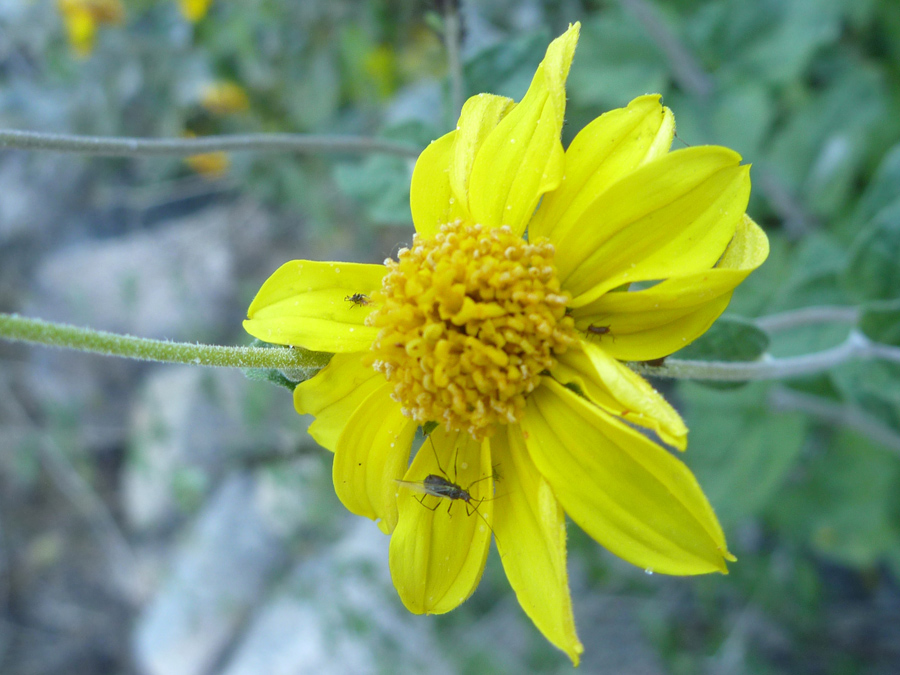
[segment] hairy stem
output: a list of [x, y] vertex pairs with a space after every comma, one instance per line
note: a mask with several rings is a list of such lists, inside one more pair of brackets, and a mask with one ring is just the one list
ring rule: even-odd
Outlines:
[[649, 376], [682, 379], [697, 379], [735, 382], [786, 379], [823, 372], [843, 363], [855, 360], [880, 359], [900, 363], [900, 348], [874, 343], [857, 331], [852, 331], [846, 341], [836, 347], [807, 355], [779, 358], [768, 357], [752, 362], [726, 362], [667, 359], [662, 366], [657, 367], [642, 363], [628, 364], [638, 373]]
[[330, 355], [296, 348], [231, 347], [173, 342], [134, 337], [0, 313], [0, 339], [65, 348], [103, 355], [170, 363], [177, 363], [215, 367], [258, 368], [285, 370], [321, 368], [328, 362]]

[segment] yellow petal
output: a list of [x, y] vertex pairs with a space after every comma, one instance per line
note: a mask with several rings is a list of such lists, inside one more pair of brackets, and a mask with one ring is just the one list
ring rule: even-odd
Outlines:
[[396, 482], [407, 469], [409, 454], [417, 423], [403, 415], [401, 406], [390, 398], [394, 386], [386, 382], [365, 398], [349, 419], [336, 445], [333, 468], [333, 479], [336, 493], [342, 502], [352, 513], [380, 521], [379, 526], [386, 533], [390, 533], [397, 524]]
[[420, 155], [416, 162], [411, 181], [410, 196], [410, 204], [414, 224], [417, 232], [424, 236], [432, 236], [437, 233], [440, 225], [467, 217], [464, 200], [456, 198], [451, 191], [450, 176], [454, 144], [458, 131], [453, 131], [432, 142]]
[[736, 286], [765, 261], [769, 250], [766, 234], [745, 214], [725, 253], [715, 268], [685, 275], [676, 276], [645, 290], [630, 292], [607, 293], [593, 302], [574, 310], [575, 326], [585, 332], [589, 326], [607, 326], [610, 332], [601, 336], [585, 335], [588, 341], [596, 340], [607, 354], [619, 360], [650, 360], [668, 355], [687, 345], [705, 332], [726, 307]]
[[603, 349], [589, 342], [581, 342], [557, 357], [557, 366], [550, 371], [554, 379], [562, 385], [576, 384], [584, 395], [608, 412], [621, 417], [630, 423], [654, 430], [664, 442], [684, 451], [687, 445], [687, 428], [677, 411], [642, 377], [612, 357]]
[[739, 165], [740, 156], [728, 149], [715, 146], [702, 146], [675, 151], [643, 166], [608, 188], [572, 223], [563, 223], [559, 229], [561, 236], [552, 240], [557, 247], [557, 266], [563, 287], [572, 294], [571, 308], [587, 304], [609, 290], [630, 282], [661, 279], [711, 268], [725, 250], [744, 214], [750, 191], [749, 167]]
[[[243, 324], [248, 333], [265, 342], [303, 347], [314, 351], [341, 352], [361, 351], [369, 348], [377, 335], [378, 329], [364, 325], [365, 318], [375, 307], [370, 295], [380, 287], [386, 268], [380, 265], [297, 260], [284, 264], [265, 282], [248, 309], [248, 319]], [[353, 300], [356, 295], [364, 296]]]
[[613, 110], [602, 115], [578, 133], [565, 153], [565, 178], [558, 188], [545, 196], [529, 227], [529, 237], [533, 239], [544, 236], [560, 238], [563, 234], [557, 229], [562, 225], [572, 225], [597, 197], [622, 177], [632, 172], [642, 165], [664, 155], [669, 151], [674, 131], [674, 118], [670, 110], [661, 106], [659, 94], [637, 97], [626, 107]]
[[569, 516], [592, 537], [616, 555], [644, 569], [667, 574], [688, 575], [727, 571], [724, 559], [734, 559], [727, 551], [723, 533], [713, 511], [689, 469], [669, 452], [552, 380], [548, 378], [529, 398], [523, 423], [527, 447], [536, 466], [546, 479]]
[[430, 474], [440, 476], [468, 491], [472, 498], [470, 503], [421, 493], [405, 485], [396, 485], [399, 521], [390, 543], [390, 565], [394, 584], [405, 606], [413, 613], [445, 613], [455, 608], [471, 595], [482, 575], [488, 553], [491, 534], [493, 480], [489, 442], [476, 443], [466, 433], [448, 432], [438, 427], [418, 451], [404, 479], [418, 485]]
[[490, 439], [491, 452], [497, 475], [494, 511], [496, 542], [506, 574], [522, 608], [549, 641], [568, 655], [577, 667], [583, 648], [576, 634], [566, 567], [566, 530], [564, 512], [548, 483], [537, 470], [528, 453], [520, 427], [511, 425], [502, 429]]
[[316, 419], [309, 427], [309, 433], [320, 445], [333, 452], [339, 437], [353, 413], [370, 394], [386, 382], [383, 375], [362, 364], [362, 352], [335, 354], [326, 366], [312, 378], [298, 384], [294, 390], [294, 402], [297, 413], [314, 415]]
[[576, 23], [550, 44], [523, 100], [507, 114], [485, 139], [474, 159], [469, 184], [469, 210], [475, 222], [492, 227], [508, 225], [518, 234], [523, 233], [542, 195], [560, 185], [564, 170], [564, 153], [560, 139], [565, 112], [565, 83], [578, 39], [580, 24]]
[[458, 123], [448, 175], [455, 203], [460, 204], [463, 212], [469, 215], [469, 199], [471, 191], [476, 190], [480, 187], [472, 184], [472, 170], [477, 158], [481, 157], [480, 153], [487, 138], [496, 131], [499, 123], [516, 107], [512, 99], [490, 94], [480, 94], [467, 100], [462, 109]]

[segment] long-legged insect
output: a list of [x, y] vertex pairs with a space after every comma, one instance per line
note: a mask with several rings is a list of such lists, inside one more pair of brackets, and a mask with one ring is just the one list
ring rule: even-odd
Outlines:
[[472, 486], [497, 474], [494, 473], [475, 480], [464, 488], [451, 481], [441, 465], [433, 440], [429, 435], [435, 460], [442, 475], [429, 474], [421, 481], [411, 481], [396, 479], [397, 483], [422, 494], [417, 500], [426, 508], [434, 512], [441, 504], [439, 500], [433, 507], [429, 507], [424, 504], [424, 498], [428, 495], [449, 500], [448, 509], [448, 515], [455, 501], [463, 501], [466, 505], [467, 515], [471, 516], [473, 512], [479, 516], [491, 531], [496, 539], [496, 534], [482, 513], [478, 510], [478, 506], [489, 498], [474, 499], [471, 495]]
[[352, 303], [354, 307], [357, 306], [367, 306], [369, 303], [369, 297], [365, 294], [357, 292], [351, 295], [345, 297], [344, 300]]

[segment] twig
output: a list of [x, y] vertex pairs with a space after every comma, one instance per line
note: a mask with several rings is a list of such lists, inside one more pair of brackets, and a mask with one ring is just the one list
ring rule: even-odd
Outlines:
[[772, 389], [768, 396], [771, 407], [782, 412], [792, 410], [810, 414], [826, 424], [845, 426], [856, 431], [889, 450], [895, 455], [900, 456], [900, 434], [880, 421], [854, 406], [834, 402], [815, 396], [799, 392], [780, 386]]
[[757, 318], [754, 322], [756, 326], [762, 330], [770, 333], [788, 330], [793, 328], [824, 323], [841, 323], [856, 324], [860, 317], [860, 308], [848, 306], [812, 306]]
[[826, 371], [840, 364], [853, 360], [880, 359], [900, 363], [900, 349], [874, 343], [857, 331], [852, 331], [845, 342], [836, 347], [811, 354], [794, 357], [776, 358], [770, 357], [751, 362], [696, 361], [668, 359], [663, 366], [656, 367], [641, 363], [629, 363], [630, 367], [640, 374], [652, 376], [682, 379], [699, 379], [731, 382], [788, 379]]
[[221, 151], [290, 152], [302, 154], [359, 154], [382, 153], [417, 159], [421, 149], [387, 140], [347, 136], [288, 134], [283, 133], [209, 136], [197, 138], [173, 139], [157, 139], [114, 137], [101, 137], [43, 133], [15, 130], [0, 130], [0, 148], [80, 153], [88, 155], [130, 157], [151, 156], [184, 156]]
[[444, 40], [447, 57], [450, 85], [451, 120], [455, 122], [461, 111], [464, 97], [463, 86], [463, 76], [460, 52], [461, 34], [462, 28], [458, 5], [458, 0], [444, 0]]
[[645, 0], [620, 0], [620, 5], [638, 21], [664, 54], [671, 68], [673, 77], [682, 89], [704, 100], [713, 92], [714, 80], [700, 65], [691, 53], [659, 18], [654, 7]]

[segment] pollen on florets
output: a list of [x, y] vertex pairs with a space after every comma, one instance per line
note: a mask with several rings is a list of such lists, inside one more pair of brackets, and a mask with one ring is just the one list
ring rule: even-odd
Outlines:
[[542, 374], [555, 364], [554, 355], [564, 352], [575, 338], [573, 320], [565, 315], [569, 296], [562, 291], [553, 262], [554, 248], [547, 240], [529, 243], [506, 227], [492, 228], [458, 222], [443, 225], [435, 237], [415, 237], [412, 248], [400, 250], [397, 261], [388, 260], [382, 290], [374, 295], [379, 307], [366, 322], [381, 329], [372, 347], [372, 365], [394, 384], [393, 395], [407, 415], [420, 422], [438, 421], [450, 429], [465, 431], [478, 440], [490, 435], [498, 424], [514, 423], [523, 416], [526, 396], [540, 384]]

